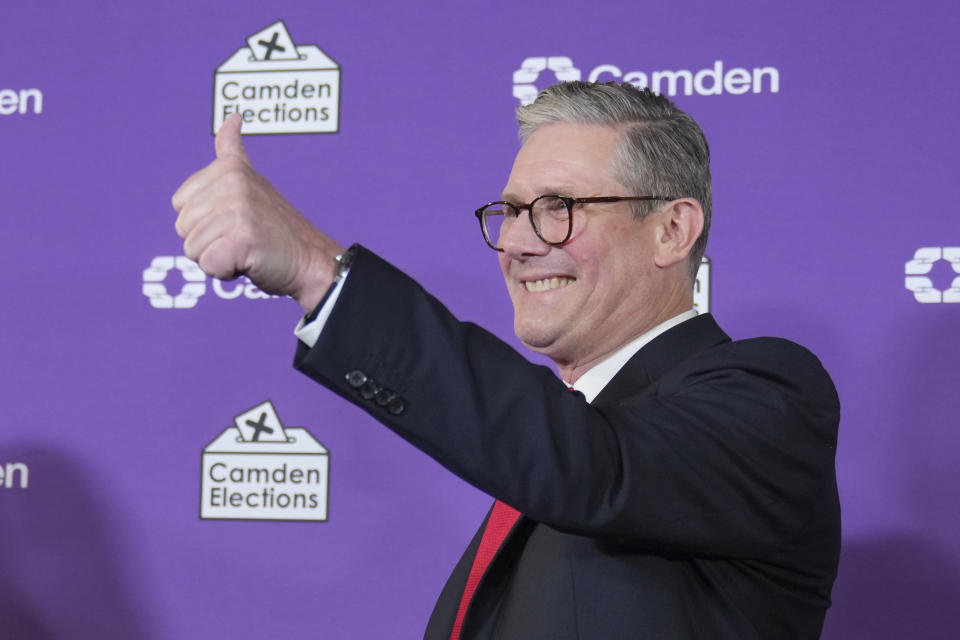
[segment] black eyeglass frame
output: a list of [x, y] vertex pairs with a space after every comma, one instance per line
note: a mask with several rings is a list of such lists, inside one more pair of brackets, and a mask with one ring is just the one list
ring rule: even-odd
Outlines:
[[[555, 194], [544, 194], [536, 198], [528, 204], [520, 205], [504, 201], [492, 201], [475, 210], [485, 241], [490, 248], [500, 252], [505, 250], [501, 247], [497, 247], [490, 238], [485, 221], [485, 213], [488, 208], [494, 205], [504, 205], [513, 209], [517, 212], [517, 218], [523, 210], [528, 211], [530, 223], [538, 238], [549, 246], [562, 246], [570, 240], [573, 228], [573, 208], [575, 204], [606, 203], [624, 201], [646, 201], [653, 200], [672, 201], [678, 198], [652, 195], [634, 196], [604, 196], [577, 198]], [[533, 219], [533, 208], [536, 202], [544, 198], [556, 198], [563, 202], [567, 209], [568, 215], [567, 219], [568, 223], [567, 233], [561, 241], [550, 241], [544, 238]]]

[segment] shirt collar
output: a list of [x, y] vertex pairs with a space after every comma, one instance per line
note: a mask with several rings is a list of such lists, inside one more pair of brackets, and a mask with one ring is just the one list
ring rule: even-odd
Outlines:
[[667, 320], [659, 324], [622, 347], [583, 374], [574, 384], [566, 384], [585, 396], [587, 402], [592, 402], [594, 399], [627, 362], [644, 346], [660, 335], [678, 324], [697, 316], [697, 310], [691, 309]]

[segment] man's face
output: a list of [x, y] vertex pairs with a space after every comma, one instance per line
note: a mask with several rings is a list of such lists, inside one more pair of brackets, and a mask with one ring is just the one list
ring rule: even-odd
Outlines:
[[[555, 360], [565, 378], [571, 381], [586, 369], [662, 320], [663, 276], [652, 261], [656, 237], [656, 212], [639, 222], [631, 216], [628, 202], [577, 205], [574, 209], [574, 235], [563, 247], [551, 247], [536, 237], [525, 212], [503, 237], [500, 265], [514, 306], [516, 335], [531, 349]], [[524, 205], [542, 194], [556, 194], [577, 197], [644, 195], [631, 193], [613, 177], [612, 159], [621, 133], [606, 126], [553, 123], [540, 128], [528, 138], [518, 154], [502, 199]]]

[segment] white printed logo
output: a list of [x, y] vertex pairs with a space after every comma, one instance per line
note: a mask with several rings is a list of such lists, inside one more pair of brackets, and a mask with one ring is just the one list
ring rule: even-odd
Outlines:
[[43, 96], [41, 91], [35, 88], [18, 90], [8, 89], [0, 89], [0, 116], [16, 114], [38, 114], [42, 113], [43, 103]]
[[[655, 92], [668, 96], [697, 94], [702, 96], [727, 94], [738, 95], [763, 92], [778, 93], [780, 81], [778, 68], [768, 66], [748, 68], [736, 67], [726, 69], [723, 60], [715, 60], [712, 66], [695, 71], [684, 69], [650, 71], [623, 71], [618, 65], [606, 63], [598, 65], [591, 70], [587, 77], [587, 82], [604, 82], [613, 80], [630, 83], [640, 89], [648, 87]], [[526, 58], [513, 76], [513, 94], [523, 105], [531, 103], [537, 96], [538, 90], [536, 84], [541, 72], [547, 69], [552, 70], [556, 81], [581, 80], [581, 73], [569, 57], [561, 56]]]
[[26, 464], [19, 462], [7, 463], [0, 466], [0, 489], [12, 489], [14, 488], [27, 489], [29, 485], [29, 470]]
[[942, 290], [935, 288], [931, 278], [926, 275], [930, 273], [934, 264], [941, 260], [948, 262], [955, 273], [960, 274], [960, 247], [924, 247], [916, 250], [914, 258], [905, 264], [905, 287], [914, 294], [915, 299], [922, 303], [960, 303], [960, 276], [953, 278], [949, 288]]
[[710, 313], [711, 297], [711, 261], [708, 257], [704, 256], [699, 267], [694, 285], [694, 307], [699, 314]]
[[283, 426], [271, 402], [267, 400], [234, 417], [235, 426], [227, 428], [203, 450], [202, 463], [200, 519], [327, 521], [328, 516], [329, 474], [329, 451], [304, 428]]
[[534, 83], [538, 80], [540, 73], [548, 69], [553, 72], [554, 82], [581, 80], [580, 70], [574, 67], [571, 58], [563, 56], [552, 56], [550, 57], [534, 57], [526, 58], [522, 63], [520, 68], [513, 73], [513, 95], [524, 105], [532, 103], [535, 99], [538, 93], [537, 87]]
[[295, 45], [283, 21], [277, 22], [245, 39], [249, 46], [241, 48], [216, 69], [214, 86], [213, 131], [215, 135], [226, 116], [236, 112], [243, 116], [243, 134], [336, 133], [339, 129], [340, 84], [341, 70], [338, 64], [315, 45]]
[[[150, 266], [144, 270], [142, 292], [147, 297], [154, 308], [174, 308], [183, 309], [195, 307], [198, 300], [206, 291], [206, 276], [196, 263], [183, 256], [161, 256], [153, 259]], [[179, 293], [174, 296], [169, 293], [164, 283], [170, 271], [175, 268], [180, 272], [186, 282]]]
[[[160, 256], [154, 258], [148, 268], [144, 270], [142, 292], [149, 300], [152, 307], [160, 309], [189, 309], [195, 307], [200, 299], [207, 291], [206, 275], [197, 263], [183, 256]], [[266, 299], [282, 297], [265, 293], [245, 277], [240, 277], [234, 283], [228, 284], [217, 278], [212, 278], [212, 291], [217, 298], [230, 300], [242, 297], [249, 299]], [[169, 291], [166, 282], [174, 270], [179, 272], [185, 282], [178, 293], [173, 294]]]

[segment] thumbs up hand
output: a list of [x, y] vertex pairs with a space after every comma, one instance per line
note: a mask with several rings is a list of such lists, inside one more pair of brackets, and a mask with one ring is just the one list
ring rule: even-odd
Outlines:
[[184, 241], [184, 254], [195, 262], [209, 275], [223, 280], [246, 274], [260, 289], [269, 293], [293, 296], [306, 311], [313, 310], [335, 277], [335, 255], [344, 252], [343, 247], [313, 226], [280, 195], [271, 184], [254, 170], [242, 144], [241, 133], [242, 120], [238, 114], [232, 114], [222, 124], [215, 141], [216, 159], [208, 166], [189, 177], [172, 196], [172, 205], [177, 212], [176, 231]]

